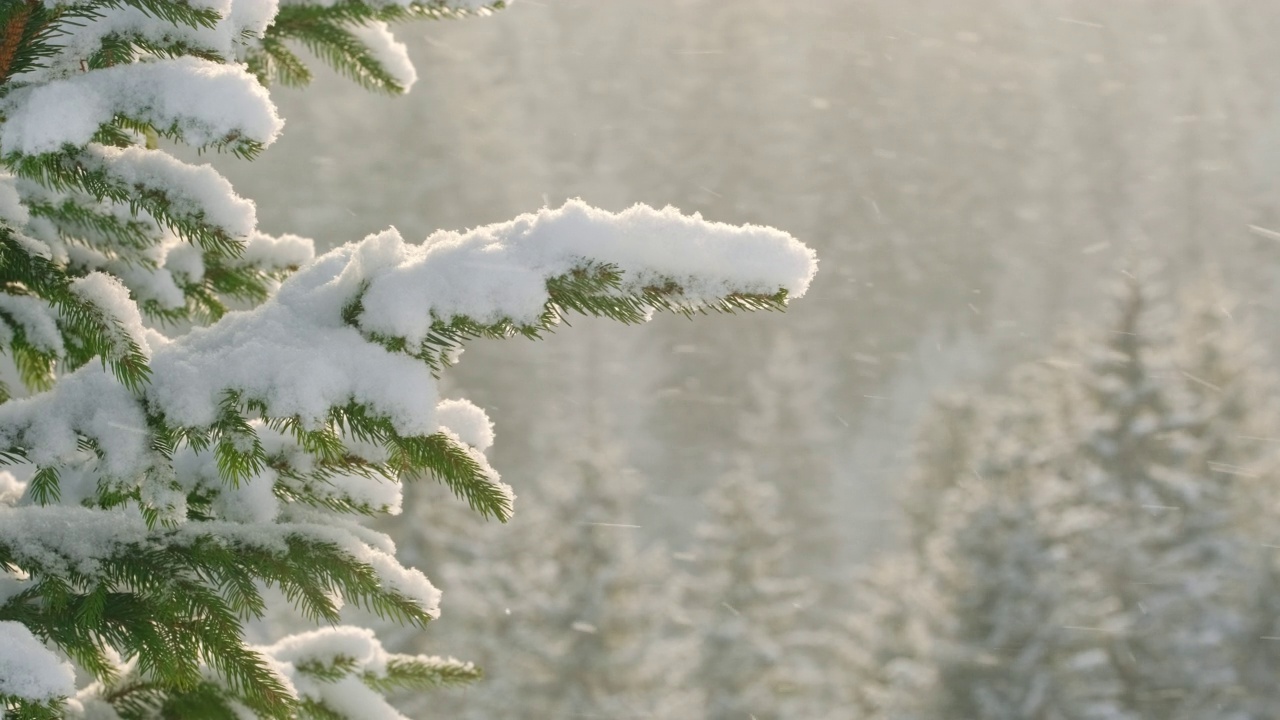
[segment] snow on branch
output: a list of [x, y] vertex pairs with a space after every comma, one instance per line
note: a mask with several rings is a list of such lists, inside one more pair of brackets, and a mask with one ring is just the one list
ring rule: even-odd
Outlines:
[[[0, 564], [35, 575], [71, 577], [83, 588], [100, 584], [166, 587], [180, 581], [198, 583], [227, 571], [213, 566], [225, 562], [240, 566], [260, 564], [265, 567], [287, 555], [295, 546], [307, 546], [313, 554], [326, 557], [326, 578], [304, 579], [286, 574], [291, 571], [276, 565], [263, 576], [284, 584], [285, 590], [306, 588], [309, 584], [348, 592], [348, 598], [379, 612], [419, 624], [438, 616], [440, 593], [421, 572], [401, 566], [394, 558], [384, 536], [339, 523], [306, 521], [305, 513], [297, 515], [298, 521], [253, 524], [205, 521], [162, 530], [151, 529], [139, 513], [126, 509], [104, 511], [89, 508], [52, 506], [37, 508], [0, 508]], [[324, 619], [337, 620], [337, 607], [329, 597], [309, 596], [310, 611]], [[144, 560], [169, 571], [149, 577], [129, 577], [127, 568], [141, 564]], [[190, 553], [193, 546], [208, 551], [211, 544], [227, 550], [227, 555], [213, 558]], [[244, 602], [253, 606], [252, 593], [246, 589]]]
[[640, 204], [620, 213], [609, 213], [573, 199], [557, 210], [547, 209], [462, 233], [438, 231], [420, 245], [406, 245], [393, 230], [370, 238], [354, 249], [351, 262], [342, 275], [342, 281], [367, 283], [357, 321], [362, 330], [402, 338], [415, 345], [428, 338], [434, 322], [465, 318], [487, 326], [505, 321], [524, 326], [540, 324], [549, 302], [548, 284], [606, 267], [616, 279], [598, 290], [600, 296], [664, 297], [663, 306], [678, 310], [715, 309], [736, 297], [778, 298], [777, 306], [804, 294], [817, 268], [814, 252], [780, 230], [757, 226], [735, 226], [705, 221], [698, 215], [686, 216], [669, 207], [659, 211]]
[[[354, 397], [391, 419], [398, 433], [428, 433], [434, 430], [435, 388], [430, 374], [408, 351], [431, 339], [436, 329], [463, 323], [545, 329], [555, 322], [547, 315], [558, 280], [593, 268], [610, 267], [615, 281], [595, 289], [598, 297], [630, 300], [673, 309], [721, 308], [728, 301], [755, 298], [774, 307], [804, 293], [817, 266], [812, 251], [779, 230], [753, 227], [738, 228], [639, 205], [618, 215], [574, 203], [463, 233], [439, 232], [420, 245], [407, 245], [393, 229], [331, 251], [286, 281], [274, 299], [254, 311], [230, 316], [216, 327], [200, 329], [155, 353], [150, 401], [171, 419], [188, 426], [210, 425], [222, 395], [232, 389], [265, 402], [267, 414], [319, 421], [333, 408]], [[590, 308], [589, 297], [564, 297], [564, 301]], [[366, 334], [384, 341], [369, 343]]]
[[110, 200], [137, 213], [140, 209], [183, 239], [210, 253], [235, 257], [243, 251], [243, 241], [256, 230], [256, 207], [252, 202], [237, 195], [228, 181], [209, 165], [192, 166], [182, 162], [165, 152], [138, 147], [118, 148], [92, 144], [81, 150], [37, 156], [24, 156], [13, 160], [10, 165], [20, 177], [62, 192], [79, 191], [100, 200]]
[[[358, 485], [418, 472], [433, 474], [481, 513], [507, 519], [514, 497], [481, 453], [493, 439], [487, 420], [476, 407], [453, 403], [442, 418], [435, 373], [468, 336], [535, 334], [553, 327], [565, 311], [589, 312], [636, 323], [657, 310], [693, 311], [780, 307], [806, 290], [817, 266], [812, 251], [781, 231], [760, 227], [738, 228], [639, 205], [616, 215], [575, 202], [464, 233], [439, 232], [420, 245], [407, 245], [393, 229], [336, 249], [300, 269], [267, 303], [171, 341], [128, 320], [129, 336], [151, 353], [149, 380], [131, 391], [94, 366], [65, 376], [54, 391], [0, 406], [0, 448], [41, 466], [47, 494], [61, 469], [78, 468], [79, 487], [67, 497], [84, 498], [104, 479], [128, 498], [171, 498], [153, 511], [177, 521], [184, 508], [165, 469], [180, 446], [215, 454], [219, 477], [233, 480], [247, 492], [268, 471], [298, 487], [342, 477]], [[348, 503], [350, 508], [399, 506], [381, 491], [348, 485], [319, 504]], [[299, 467], [279, 443], [281, 434], [320, 462]], [[158, 454], [146, 438], [159, 433], [167, 450]]]
[[[393, 13], [413, 13], [433, 17], [438, 15], [478, 13], [499, 9], [510, 5], [512, 0], [281, 0], [282, 11], [291, 6], [304, 6], [345, 10], [350, 13], [373, 11]], [[398, 20], [403, 15], [393, 15]]]
[[474, 665], [451, 658], [394, 654], [386, 652], [370, 629], [339, 626], [290, 636], [273, 645], [258, 649], [278, 664], [280, 671], [296, 689], [304, 704], [316, 707], [317, 715], [368, 718], [372, 720], [406, 720], [404, 716], [383, 699], [382, 694], [399, 688], [420, 689], [472, 681], [479, 678], [480, 672]]
[[5, 696], [39, 702], [48, 702], [74, 693], [74, 673], [71, 666], [44, 647], [22, 623], [5, 620], [0, 622], [0, 702]]
[[[230, 59], [243, 47], [247, 37], [260, 38], [272, 21], [278, 8], [275, 3], [256, 0], [205, 0], [181, 3], [148, 1], [128, 3], [119, 0], [104, 8], [105, 3], [92, 3], [93, 22], [64, 22], [60, 24], [57, 42], [62, 52], [41, 68], [19, 75], [18, 82], [29, 83], [60, 77], [81, 70], [81, 63], [91, 69], [125, 64], [138, 55], [164, 57], [188, 55], [216, 61]], [[89, 3], [58, 3], [66, 7], [85, 6]]]
[[105, 126], [123, 116], [198, 147], [227, 147], [250, 154], [274, 141], [283, 125], [265, 89], [243, 67], [188, 57], [99, 69], [13, 91], [0, 104], [4, 119], [0, 126], [0, 152], [6, 155], [17, 153], [32, 155], [55, 152], [65, 145], [84, 146]]
[[[439, 593], [419, 571], [403, 567], [390, 553], [394, 549], [383, 535], [342, 523], [289, 522], [262, 524], [203, 522], [165, 530], [151, 529], [136, 510], [53, 507], [0, 508], [0, 566], [29, 579], [16, 583], [19, 590], [5, 601], [6, 612], [42, 634], [55, 634], [66, 653], [100, 678], [118, 675], [113, 659], [94, 635], [62, 632], [57, 626], [64, 605], [79, 615], [101, 619], [116, 628], [114, 641], [138, 654], [143, 677], [162, 671], [189, 686], [202, 682], [210, 667], [242, 697], [271, 705], [294, 695], [294, 690], [261, 654], [241, 646], [241, 618], [261, 614], [266, 605], [257, 580], [279, 587], [307, 616], [317, 621], [337, 623], [342, 602], [349, 601], [394, 621], [421, 627], [438, 615]], [[21, 682], [23, 668], [5, 668], [7, 644], [0, 643], [0, 683], [10, 676]], [[50, 596], [61, 598], [62, 607], [33, 601]], [[189, 611], [202, 619], [198, 626], [181, 620]], [[152, 621], [139, 628], [127, 620], [141, 616]], [[60, 685], [47, 691], [61, 697], [72, 694]], [[5, 625], [0, 622], [0, 639], [6, 639]], [[60, 678], [46, 669], [40, 677]], [[368, 671], [387, 673], [385, 665]], [[176, 607], [170, 598], [184, 598]]]
[[358, 247], [347, 246], [352, 259], [342, 273], [342, 282], [359, 284], [360, 292], [344, 311], [350, 323], [387, 348], [409, 352], [437, 370], [452, 363], [465, 340], [477, 337], [537, 336], [555, 326], [562, 315], [576, 312], [630, 323], [647, 321], [656, 310], [686, 313], [784, 308], [789, 299], [803, 295], [817, 269], [813, 251], [782, 231], [758, 226], [736, 227], [683, 215], [673, 208], [657, 210], [640, 204], [618, 214], [599, 210], [574, 200], [555, 210], [548, 209], [463, 233], [439, 231], [419, 246], [406, 245], [394, 230], [368, 238]]

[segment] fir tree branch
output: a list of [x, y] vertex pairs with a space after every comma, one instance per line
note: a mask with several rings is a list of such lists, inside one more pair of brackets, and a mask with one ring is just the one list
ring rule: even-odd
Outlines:
[[52, 700], [39, 702], [11, 695], [0, 694], [0, 712], [6, 717], [13, 717], [22, 720], [58, 720], [63, 717], [62, 707], [63, 703], [59, 700]]
[[449, 658], [420, 658], [404, 655], [397, 655], [388, 662], [385, 674], [368, 672], [361, 676], [366, 685], [384, 694], [407, 689], [421, 690], [472, 683], [483, 678], [483, 672], [472, 663]]
[[11, 69], [26, 34], [28, 21], [31, 17], [33, 8], [39, 4], [37, 0], [25, 0], [25, 2], [14, 2], [0, 16], [0, 79], [7, 79], [11, 74]]
[[131, 7], [139, 10], [148, 15], [172, 24], [198, 28], [212, 29], [222, 17], [217, 11], [207, 7], [194, 7], [186, 0], [89, 0], [85, 2], [66, 3], [68, 7], [80, 9], [87, 13], [91, 13], [90, 17], [100, 17], [96, 11], [103, 9], [120, 9]]
[[45, 218], [55, 226], [63, 239], [83, 240], [87, 246], [99, 249], [103, 246], [132, 250], [142, 250], [158, 244], [161, 239], [149, 224], [135, 217], [124, 219], [101, 208], [90, 206], [69, 196], [56, 203], [45, 201], [29, 201], [26, 206], [33, 216]]
[[225, 58], [212, 49], [198, 46], [182, 40], [166, 42], [158, 42], [139, 33], [112, 33], [103, 38], [99, 49], [89, 56], [85, 66], [89, 69], [99, 69], [133, 62], [143, 55], [162, 58], [171, 58], [187, 56], [195, 57], [215, 62], [225, 62]]
[[248, 53], [246, 60], [252, 73], [266, 86], [273, 80], [288, 87], [303, 87], [310, 83], [313, 77], [311, 72], [297, 55], [291, 51], [279, 37], [270, 33], [260, 41], [260, 47], [255, 51]]
[[139, 347], [120, 329], [117, 320], [106, 316], [99, 308], [73, 292], [69, 277], [64, 271], [45, 259], [27, 253], [4, 228], [0, 227], [0, 286], [11, 287], [16, 284], [50, 303], [59, 313], [63, 335], [76, 341], [68, 344], [64, 359], [73, 370], [97, 356], [121, 383], [136, 392], [149, 377], [150, 368]]
[[53, 190], [83, 192], [100, 201], [106, 199], [128, 206], [135, 215], [142, 209], [185, 240], [214, 255], [236, 257], [242, 250], [242, 243], [225, 229], [207, 222], [204, 211], [180, 206], [173, 198], [169, 189], [140, 182], [129, 182], [113, 175], [109, 165], [91, 159], [78, 150], [36, 156], [10, 156], [4, 160], [15, 175], [34, 181]]
[[[406, 89], [383, 65], [371, 49], [346, 27], [329, 19], [327, 15], [293, 22], [276, 17], [274, 39], [295, 39], [337, 71], [365, 88], [392, 94], [403, 94]], [[288, 56], [277, 53], [278, 61], [288, 61]], [[302, 79], [299, 74], [293, 73], [290, 79]], [[286, 66], [286, 72], [293, 71], [293, 64]]]
[[324, 6], [301, 3], [289, 3], [282, 5], [274, 23], [269, 27], [257, 50], [247, 54], [251, 71], [263, 82], [273, 79], [287, 86], [304, 86], [312, 80], [312, 74], [299, 57], [286, 47], [285, 40], [298, 41], [336, 70], [366, 88], [392, 94], [401, 94], [406, 91], [398, 79], [391, 75], [368, 47], [351, 33], [350, 28], [377, 22], [396, 22], [424, 19], [444, 19], [486, 14], [506, 7], [500, 0], [480, 9], [455, 5], [447, 0], [433, 0], [398, 3], [373, 4], [359, 0], [341, 0]]
[[[692, 303], [685, 299], [683, 287], [672, 278], [633, 289], [624, 288], [621, 270], [609, 264], [587, 263], [569, 272], [549, 279], [546, 283], [548, 298], [544, 311], [537, 324], [516, 323], [508, 318], [484, 324], [462, 315], [434, 319], [427, 335], [416, 348], [411, 348], [405, 339], [362, 330], [365, 337], [391, 351], [407, 353], [424, 362], [437, 374], [452, 364], [451, 359], [469, 341], [480, 338], [503, 339], [518, 335], [537, 340], [546, 332], [554, 329], [568, 313], [607, 318], [627, 324], [643, 323], [656, 311], [673, 312], [687, 317], [712, 312], [730, 314], [740, 311], [784, 311], [787, 305], [789, 293], [783, 288], [772, 294], [732, 293], [708, 303]], [[343, 309], [344, 322], [359, 329], [364, 308], [363, 298], [368, 288], [366, 284]]]
[[277, 18], [278, 31], [286, 36], [309, 24], [321, 21], [337, 22], [348, 24], [366, 24], [373, 21], [396, 22], [412, 20], [458, 18], [474, 15], [484, 15], [505, 8], [505, 3], [500, 0], [493, 2], [486, 7], [474, 10], [467, 6], [459, 6], [447, 0], [417, 0], [403, 4], [397, 3], [374, 4], [360, 0], [340, 0], [329, 5], [323, 6], [300, 3], [283, 4]]

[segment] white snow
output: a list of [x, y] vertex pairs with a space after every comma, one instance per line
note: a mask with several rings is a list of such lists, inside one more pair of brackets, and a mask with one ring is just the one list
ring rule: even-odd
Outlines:
[[13, 621], [0, 621], [0, 695], [8, 695], [35, 701], [47, 701], [74, 694], [74, 672], [70, 664], [60, 659], [31, 634], [24, 624]]
[[280, 270], [299, 267], [315, 258], [314, 240], [291, 234], [272, 236], [255, 230], [246, 240], [242, 254], [230, 263], [239, 266], [250, 266], [270, 270]]
[[150, 356], [150, 348], [147, 342], [147, 336], [138, 307], [130, 298], [129, 291], [117, 277], [100, 272], [94, 272], [72, 281], [71, 288], [73, 292], [91, 303], [113, 322], [111, 337], [116, 346], [115, 357], [121, 357], [129, 353], [128, 342], [134, 343], [144, 356]]
[[204, 277], [205, 272], [204, 259], [199, 248], [185, 243], [178, 243], [170, 246], [164, 260], [164, 267], [172, 275], [182, 275], [190, 282], [200, 282]]
[[233, 389], [266, 403], [272, 417], [298, 416], [311, 427], [321, 426], [331, 409], [355, 398], [390, 418], [401, 435], [428, 434], [435, 430], [436, 382], [424, 363], [366, 341], [356, 329], [341, 325], [341, 307], [272, 301], [257, 310], [229, 315], [213, 327], [197, 329], [170, 346], [156, 351], [152, 361], [153, 379], [146, 392], [153, 407], [164, 410], [170, 422], [188, 426], [207, 426], [214, 421], [225, 392]]
[[30, 219], [29, 212], [22, 202], [15, 185], [15, 178], [11, 175], [0, 173], [0, 221], [5, 223], [15, 228], [19, 228], [25, 225]]
[[21, 326], [27, 342], [37, 349], [60, 354], [64, 352], [63, 339], [56, 324], [55, 311], [46, 301], [34, 297], [18, 295], [0, 294], [0, 311], [8, 315]]
[[[25, 491], [26, 483], [18, 480], [13, 473], [6, 471], [0, 471], [0, 506], [15, 506], [21, 498]], [[0, 597], [4, 597], [1, 593]]]
[[256, 209], [253, 202], [237, 195], [228, 181], [209, 165], [187, 165], [165, 152], [133, 147], [123, 149], [91, 145], [86, 151], [85, 163], [91, 167], [101, 168], [115, 178], [140, 190], [153, 189], [163, 192], [177, 212], [193, 215], [202, 215], [205, 222], [221, 228], [233, 237], [246, 238], [256, 230]]
[[641, 204], [617, 214], [593, 208], [575, 199], [556, 210], [548, 209], [463, 233], [437, 231], [421, 245], [406, 245], [394, 230], [364, 240], [346, 272], [370, 283], [359, 324], [366, 330], [406, 338], [412, 345], [425, 339], [433, 319], [461, 315], [489, 324], [506, 317], [521, 323], [536, 323], [547, 300], [546, 281], [591, 261], [616, 265], [624, 274], [622, 292], [632, 292], [673, 279], [684, 292], [674, 300], [694, 308], [734, 292], [773, 294], [785, 288], [792, 299], [804, 295], [817, 268], [813, 251], [780, 230], [758, 226], [733, 226], [703, 221], [699, 215], [686, 216], [669, 207], [659, 211]]
[[16, 90], [0, 101], [5, 120], [0, 124], [0, 152], [32, 154], [55, 152], [67, 144], [81, 146], [88, 144], [97, 130], [119, 114], [149, 123], [162, 130], [176, 129], [187, 143], [198, 147], [243, 137], [268, 145], [276, 139], [283, 125], [266, 91], [242, 66], [217, 63], [196, 58], [184, 57], [95, 70]]
[[396, 39], [385, 22], [376, 21], [366, 25], [352, 28], [351, 31], [358, 40], [367, 46], [378, 63], [383, 66], [399, 85], [407, 91], [417, 81], [417, 75], [405, 45]]
[[[443, 662], [457, 664], [452, 658], [396, 656], [386, 652], [372, 631], [365, 628], [344, 626], [316, 630], [289, 636], [272, 645], [254, 649], [271, 660], [301, 698], [313, 700], [346, 717], [374, 720], [408, 720], [360, 679], [364, 674], [385, 679], [392, 660], [404, 659], [431, 664]], [[310, 666], [331, 667], [340, 660], [353, 664], [352, 669], [336, 680], [321, 679], [305, 671]]]
[[463, 442], [481, 451], [487, 450], [494, 442], [494, 430], [493, 423], [482, 409], [465, 399], [445, 399], [436, 406], [436, 417], [441, 427], [452, 432]]
[[27, 447], [29, 461], [40, 466], [56, 466], [64, 463], [84, 461], [86, 455], [79, 449], [78, 436], [82, 435], [96, 441], [103, 453], [102, 472], [115, 477], [130, 477], [142, 472], [149, 464], [149, 436], [144, 414], [136, 399], [96, 362], [61, 378], [54, 390], [0, 405], [0, 447]]
[[123, 261], [112, 261], [102, 265], [103, 269], [116, 277], [141, 300], [154, 300], [163, 308], [174, 309], [185, 307], [187, 299], [175, 281], [171, 272], [163, 268], [154, 268]]
[[12, 237], [22, 248], [33, 256], [48, 259], [53, 257], [53, 252], [49, 245], [26, 234], [19, 232], [13, 232]]
[[385, 672], [388, 657], [372, 630], [348, 626], [322, 629], [290, 636], [273, 645], [259, 650], [279, 661], [293, 665], [318, 662], [329, 663], [339, 656], [354, 660], [361, 668], [377, 672]]

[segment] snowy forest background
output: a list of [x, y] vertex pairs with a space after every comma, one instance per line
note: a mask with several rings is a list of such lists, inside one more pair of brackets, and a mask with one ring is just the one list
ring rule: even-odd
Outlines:
[[214, 158], [241, 193], [258, 200], [262, 229], [310, 234], [322, 248], [395, 224], [409, 237], [491, 222], [575, 196], [613, 211], [637, 201], [784, 228], [817, 249], [823, 265], [811, 293], [781, 317], [660, 318], [640, 329], [587, 321], [542, 343], [477, 343], [447, 383], [488, 410], [502, 436], [490, 459], [521, 496], [516, 519], [504, 527], [456, 512], [440, 487], [412, 486], [404, 515], [388, 524], [406, 560], [425, 569], [444, 591], [443, 618], [425, 633], [400, 636], [404, 649], [460, 655], [484, 665], [488, 679], [470, 688], [402, 699], [409, 715], [456, 718], [1267, 718], [1280, 716], [1280, 505], [1280, 414], [1273, 376], [1280, 344], [1280, 85], [1280, 7], [1253, 1], [879, 0], [787, 4], [757, 0], [524, 0], [484, 21], [424, 23], [402, 32], [422, 76], [409, 97], [382, 99], [327, 74], [308, 92], [273, 90], [289, 132], [253, 166]]

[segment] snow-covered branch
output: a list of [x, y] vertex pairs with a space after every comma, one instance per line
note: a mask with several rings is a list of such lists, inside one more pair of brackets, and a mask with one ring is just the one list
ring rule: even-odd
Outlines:
[[[452, 659], [388, 654], [366, 629], [332, 627], [255, 648], [245, 643], [243, 622], [268, 611], [263, 585], [277, 588], [312, 621], [336, 623], [346, 602], [405, 625], [422, 626], [439, 614], [439, 593], [421, 572], [400, 563], [392, 539], [359, 523], [361, 516], [399, 513], [403, 481], [434, 477], [484, 516], [509, 519], [516, 496], [485, 458], [494, 433], [486, 413], [463, 399], [440, 399], [437, 378], [473, 337], [539, 336], [572, 312], [642, 323], [657, 310], [691, 314], [780, 308], [805, 292], [817, 267], [813, 252], [783, 232], [763, 227], [733, 227], [642, 205], [614, 214], [576, 202], [461, 233], [441, 231], [414, 245], [391, 229], [316, 257], [309, 239], [258, 231], [256, 207], [210, 166], [184, 163], [160, 148], [162, 139], [250, 159], [277, 138], [283, 126], [265, 86], [272, 79], [303, 84], [310, 72], [292, 48], [302, 47], [372, 89], [403, 93], [417, 76], [388, 22], [482, 14], [503, 4], [476, 0], [25, 0], [0, 5], [0, 346], [22, 387], [0, 386], [0, 461], [15, 472], [0, 474], [0, 714], [154, 717], [400, 717], [380, 696], [397, 687], [420, 688], [475, 679], [475, 667]], [[176, 339], [161, 331], [168, 322], [197, 326]], [[93, 679], [77, 691], [73, 664]]]

